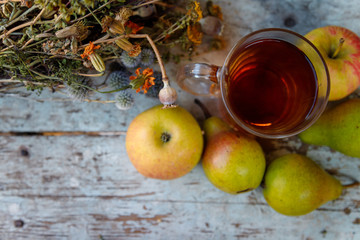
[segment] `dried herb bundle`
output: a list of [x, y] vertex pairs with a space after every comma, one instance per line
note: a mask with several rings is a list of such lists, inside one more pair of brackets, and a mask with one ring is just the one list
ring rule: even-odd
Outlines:
[[[195, 1], [166, 1], [154, 0], [150, 1], [138, 0], [100, 0], [96, 1], [80, 0], [64, 0], [60, 1], [46, 0], [1, 0], [0, 13], [1, 17], [0, 26], [0, 91], [10, 91], [11, 89], [25, 87], [30, 90], [40, 93], [45, 88], [49, 88], [53, 91], [59, 91], [63, 88], [67, 88], [72, 95], [81, 90], [82, 95], [78, 99], [86, 99], [86, 90], [107, 93], [123, 90], [129, 88], [146, 91], [155, 82], [144, 79], [144, 85], [131, 83], [127, 86], [109, 91], [100, 91], [100, 86], [92, 86], [90, 81], [86, 80], [87, 76], [102, 76], [106, 70], [106, 62], [115, 59], [124, 59], [130, 62], [141, 56], [142, 49], [152, 49], [160, 66], [164, 83], [168, 83], [166, 72], [162, 61], [170, 56], [174, 59], [179, 59], [179, 56], [172, 55], [168, 47], [179, 46], [183, 49], [184, 55], [201, 43], [203, 35], [201, 28], [201, 21], [205, 15], [211, 15], [221, 19], [221, 12], [219, 7], [208, 1], [207, 12], [201, 10], [200, 4]], [[219, 37], [215, 35], [214, 42], [220, 43]], [[132, 79], [142, 79], [141, 73]], [[89, 74], [89, 70], [95, 70], [99, 73]], [[143, 55], [153, 56], [149, 50]], [[153, 72], [149, 68], [146, 73]], [[152, 63], [148, 62], [146, 67]]]

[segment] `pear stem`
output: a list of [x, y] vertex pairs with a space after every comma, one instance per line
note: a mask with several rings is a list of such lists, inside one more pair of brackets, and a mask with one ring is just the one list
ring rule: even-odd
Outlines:
[[199, 99], [195, 98], [194, 100], [195, 104], [197, 104], [202, 110], [204, 114], [205, 118], [210, 118], [211, 116], [210, 112], [208, 110], [205, 106]]
[[360, 182], [359, 182], [355, 180], [354, 181], [354, 182], [349, 184], [343, 185], [343, 188], [347, 188], [345, 189], [349, 188], [356, 187], [360, 185]]
[[339, 40], [339, 44], [335, 51], [332, 55], [331, 58], [335, 59], [339, 53], [345, 41], [345, 40], [344, 38], [340, 38]]

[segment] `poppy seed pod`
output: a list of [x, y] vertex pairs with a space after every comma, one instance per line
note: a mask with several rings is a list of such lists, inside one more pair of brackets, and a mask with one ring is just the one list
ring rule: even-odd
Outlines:
[[164, 83], [164, 87], [160, 90], [159, 94], [159, 98], [160, 102], [166, 106], [170, 106], [174, 104], [176, 102], [177, 98], [177, 94], [176, 90], [169, 85], [168, 81], [165, 81]]

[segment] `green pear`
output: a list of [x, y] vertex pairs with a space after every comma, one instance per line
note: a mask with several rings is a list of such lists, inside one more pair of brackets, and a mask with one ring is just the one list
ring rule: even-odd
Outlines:
[[202, 161], [202, 166], [207, 177], [211, 183], [222, 191], [232, 194], [236, 194], [246, 192], [257, 188], [261, 183], [265, 170], [266, 163], [264, 154], [262, 149], [256, 140], [234, 132], [224, 121], [217, 117], [213, 116], [205, 120], [203, 128], [204, 128], [206, 140], [206, 146]]
[[325, 203], [329, 201], [337, 198], [341, 195], [343, 187], [339, 181], [325, 171], [311, 159], [305, 156], [297, 154], [289, 154], [273, 160], [268, 167], [265, 174], [263, 194], [267, 202], [273, 209], [282, 214], [292, 216], [304, 215], [311, 212]]
[[303, 132], [299, 134], [300, 139], [305, 143], [317, 145], [325, 145], [346, 155], [360, 158], [360, 99], [350, 99], [324, 112], [322, 116], [309, 128]]

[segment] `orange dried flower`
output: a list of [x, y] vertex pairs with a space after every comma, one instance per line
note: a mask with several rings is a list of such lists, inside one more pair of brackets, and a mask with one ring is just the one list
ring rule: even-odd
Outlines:
[[115, 35], [118, 34], [123, 34], [125, 30], [125, 28], [123, 24], [120, 20], [113, 19], [113, 18], [109, 16], [105, 16], [102, 20], [101, 22], [103, 30], [103, 32], [109, 31], [110, 32]]
[[134, 57], [138, 56], [141, 52], [141, 46], [138, 44], [132, 44], [128, 39], [124, 38], [120, 38], [120, 39], [115, 40], [115, 42], [119, 47], [127, 52], [130, 57]]
[[91, 41], [89, 44], [90, 45], [86, 47], [83, 54], [81, 54], [82, 59], [83, 58], [86, 58], [91, 61], [92, 64], [95, 69], [99, 72], [104, 72], [105, 70], [105, 64], [103, 60], [99, 54], [95, 52], [95, 50], [100, 48], [100, 45], [95, 46]]
[[82, 59], [83, 58], [87, 57], [87, 59], [90, 59], [90, 55], [94, 53], [96, 51], [93, 51], [100, 48], [100, 45], [97, 45], [97, 46], [92, 43], [94, 42], [89, 42], [89, 44], [84, 50], [83, 54], [81, 54]]
[[29, 8], [32, 7], [33, 4], [32, 1], [28, 0], [21, 0], [21, 6], [25, 6]]
[[144, 27], [137, 24], [131, 21], [127, 21], [125, 24], [125, 26], [131, 29], [131, 33], [134, 34], [135, 34], [139, 31], [144, 28]]
[[134, 90], [135, 88], [137, 93], [139, 93], [142, 89], [144, 93], [147, 93], [148, 89], [152, 86], [155, 85], [153, 74], [153, 70], [149, 68], [144, 69], [142, 73], [140, 71], [141, 68], [137, 68], [139, 69], [136, 69], [136, 76], [130, 76], [130, 80], [131, 80], [130, 84]]
[[222, 14], [221, 7], [217, 5], [213, 4], [210, 8], [209, 10], [212, 16], [218, 17], [221, 20], [223, 20], [223, 16]]
[[132, 49], [129, 51], [128, 50], [128, 55], [131, 57], [137, 57], [141, 52], [141, 47], [140, 45], [136, 43], [137, 44], [134, 44]]
[[203, 34], [201, 30], [201, 28], [199, 24], [194, 24], [196, 25], [188, 25], [187, 29], [187, 33], [188, 39], [192, 42], [197, 45], [201, 44], [203, 36]]
[[192, 3], [192, 7], [188, 10], [187, 15], [191, 17], [195, 22], [197, 22], [201, 20], [203, 16], [201, 8], [199, 2], [195, 1], [193, 2]]

